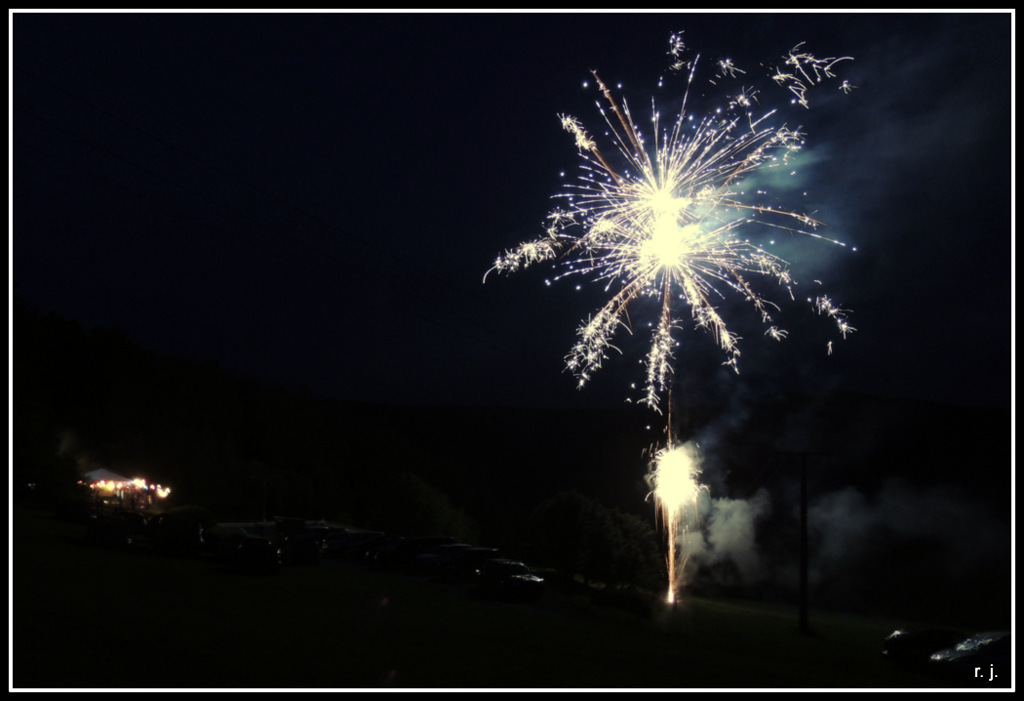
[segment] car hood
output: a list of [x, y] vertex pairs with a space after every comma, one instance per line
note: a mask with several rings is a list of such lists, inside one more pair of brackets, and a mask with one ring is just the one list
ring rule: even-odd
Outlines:
[[995, 643], [1010, 635], [1009, 631], [993, 631], [974, 635], [958, 643], [954, 646], [934, 653], [930, 656], [930, 661], [939, 663], [955, 661], [975, 655], [985, 651]]

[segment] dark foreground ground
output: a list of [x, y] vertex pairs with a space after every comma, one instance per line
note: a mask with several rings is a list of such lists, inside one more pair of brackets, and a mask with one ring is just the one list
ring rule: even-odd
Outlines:
[[905, 622], [813, 612], [812, 635], [800, 635], [793, 608], [726, 600], [694, 599], [646, 617], [594, 605], [585, 597], [549, 591], [540, 604], [496, 603], [472, 597], [467, 589], [406, 575], [376, 572], [338, 563], [286, 568], [277, 577], [234, 576], [205, 561], [96, 549], [84, 543], [84, 526], [55, 520], [46, 514], [15, 509], [13, 537], [12, 688], [482, 688], [614, 689], [707, 688], [933, 688], [950, 684], [897, 667], [879, 655], [884, 635]]

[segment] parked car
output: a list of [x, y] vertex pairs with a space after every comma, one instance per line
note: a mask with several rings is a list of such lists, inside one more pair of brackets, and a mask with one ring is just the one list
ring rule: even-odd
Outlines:
[[927, 664], [931, 654], [940, 650], [954, 645], [965, 637], [965, 633], [959, 630], [940, 628], [931, 628], [923, 629], [905, 628], [895, 630], [884, 639], [882, 653], [886, 658], [898, 664], [909, 666], [921, 666]]
[[978, 685], [1007, 686], [1011, 681], [1011, 633], [1007, 631], [991, 631], [978, 633], [962, 640], [951, 646], [932, 653], [929, 658], [929, 668], [956, 684], [973, 686]]
[[166, 554], [192, 556], [199, 556], [204, 543], [204, 528], [198, 520], [186, 517], [167, 514], [159, 514], [149, 520], [147, 528], [147, 533], [157, 551]]
[[414, 558], [433, 547], [444, 544], [455, 543], [455, 538], [448, 536], [422, 536], [424, 537], [400, 538], [382, 547], [374, 552], [372, 564], [375, 568], [394, 570], [405, 570], [409, 569]]
[[406, 540], [403, 536], [387, 535], [384, 538], [367, 544], [364, 549], [361, 557], [362, 563], [372, 567], [378, 567], [378, 560], [382, 557], [381, 553], [385, 551], [389, 551], [394, 547], [396, 543]]
[[501, 554], [497, 548], [487, 547], [472, 547], [448, 553], [439, 564], [438, 573], [442, 580], [449, 582], [462, 582], [474, 580], [479, 565], [486, 560], [498, 558]]
[[86, 540], [90, 543], [97, 546], [118, 549], [128, 549], [138, 547], [143, 539], [146, 528], [146, 520], [141, 514], [128, 512], [109, 514], [94, 513], [90, 514], [87, 520]]
[[417, 574], [426, 575], [438, 574], [444, 563], [459, 552], [469, 549], [471, 545], [464, 543], [447, 543], [437, 545], [414, 557], [411, 563], [411, 570]]
[[282, 555], [282, 560], [285, 565], [315, 565], [321, 563], [321, 552], [320, 545], [314, 535], [304, 533], [300, 534], [287, 536], [280, 541], [280, 547]]
[[378, 531], [334, 531], [321, 541], [321, 553], [325, 558], [349, 561], [357, 561], [365, 559], [366, 551], [378, 544], [390, 542], [389, 538], [383, 533]]
[[229, 571], [242, 574], [264, 575], [277, 574], [281, 571], [282, 559], [281, 548], [268, 539], [247, 534], [238, 540], [236, 546], [226, 555], [226, 560]]
[[324, 540], [332, 534], [339, 532], [344, 532], [326, 525], [316, 524], [306, 524], [306, 526], [297, 533], [291, 535], [311, 536], [316, 542], [319, 547]]
[[242, 541], [254, 536], [241, 527], [216, 525], [204, 532], [204, 541], [201, 555], [216, 563], [226, 563]]
[[340, 529], [335, 529], [325, 535], [319, 540], [322, 556], [335, 558], [335, 554], [327, 554], [331, 551], [337, 551], [348, 540], [352, 534], [346, 530]]
[[543, 595], [545, 586], [544, 579], [535, 574], [521, 561], [503, 558], [487, 559], [480, 563], [476, 571], [478, 590], [485, 597], [508, 601], [538, 601]]

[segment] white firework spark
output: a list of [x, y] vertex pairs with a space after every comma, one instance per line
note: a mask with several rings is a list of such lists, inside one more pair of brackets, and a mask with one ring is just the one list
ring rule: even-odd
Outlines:
[[[729, 292], [737, 293], [758, 311], [770, 337], [781, 341], [788, 333], [777, 326], [773, 316], [779, 307], [754, 288], [754, 278], [770, 278], [793, 298], [794, 281], [786, 261], [747, 238], [747, 229], [767, 227], [838, 243], [813, 232], [821, 224], [809, 215], [756, 202], [761, 193], [744, 181], [757, 171], [788, 166], [805, 141], [799, 129], [770, 125], [776, 110], [755, 113], [759, 95], [751, 88], [740, 89], [723, 110], [697, 121], [685, 107], [699, 58], [684, 62], [681, 34], [669, 42], [675, 68], [690, 67], [681, 109], [669, 127], [662, 128], [660, 115], [652, 102], [653, 137], [649, 143], [633, 118], [626, 102], [617, 101], [595, 71], [593, 75], [607, 107], [599, 106], [617, 154], [615, 167], [575, 116], [560, 115], [563, 127], [573, 135], [582, 160], [580, 179], [557, 196], [568, 203], [550, 214], [544, 236], [500, 254], [491, 270], [510, 273], [540, 262], [557, 260], [566, 268], [558, 277], [580, 273], [603, 283], [611, 298], [578, 328], [578, 339], [565, 360], [582, 388], [614, 347], [611, 340], [620, 327], [629, 328], [627, 310], [639, 299], [658, 299], [661, 308], [646, 358], [646, 386], [641, 402], [659, 411], [659, 399], [671, 382], [677, 330], [685, 324], [679, 309], [687, 309], [696, 326], [709, 330], [727, 358], [723, 362], [738, 372], [739, 337], [727, 327], [719, 306]], [[772, 78], [792, 91], [805, 106], [807, 89], [833, 74], [833, 66], [846, 58], [817, 59], [797, 45], [787, 57], [788, 73], [780, 69]], [[811, 305], [834, 321], [844, 337], [854, 330], [847, 321], [847, 312], [822, 295]], [[719, 62], [715, 81], [746, 73], [728, 59]]]
[[701, 530], [700, 507], [701, 498], [708, 496], [708, 488], [697, 481], [701, 471], [698, 452], [695, 444], [687, 443], [676, 447], [670, 446], [658, 452], [655, 457], [652, 471], [648, 477], [658, 514], [667, 537], [666, 562], [669, 578], [667, 602], [671, 604], [677, 601], [685, 582], [685, 573], [690, 551], [688, 539], [704, 540]]
[[[853, 60], [852, 57], [833, 57], [820, 59], [801, 49], [803, 41], [791, 50], [784, 58], [785, 68], [780, 66], [772, 77], [776, 82], [790, 90], [794, 94], [796, 102], [808, 109], [807, 92], [811, 87], [822, 82], [826, 78], [834, 78], [833, 66], [842, 61]], [[844, 80], [839, 89], [847, 93], [855, 87]]]

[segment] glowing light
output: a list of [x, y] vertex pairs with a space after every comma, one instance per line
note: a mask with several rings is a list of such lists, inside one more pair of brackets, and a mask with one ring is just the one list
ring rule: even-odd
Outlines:
[[[166, 498], [171, 492], [171, 488], [158, 485], [152, 485], [147, 483], [145, 479], [141, 478], [134, 478], [128, 481], [101, 480], [87, 484], [91, 489], [106, 492], [124, 491], [128, 490], [135, 491], [148, 491], [152, 492], [159, 498]], [[86, 484], [82, 481], [79, 481], [80, 484]]]
[[679, 446], [662, 449], [655, 457], [652, 471], [648, 476], [657, 511], [668, 540], [666, 559], [669, 576], [667, 603], [675, 603], [685, 582], [685, 569], [690, 552], [687, 546], [687, 537], [700, 537], [700, 497], [708, 493], [708, 489], [697, 481], [701, 471], [696, 446], [690, 442]]
[[[685, 327], [685, 309], [695, 326], [709, 331], [725, 354], [724, 364], [738, 372], [741, 339], [727, 327], [719, 306], [731, 291], [750, 303], [769, 327], [768, 337], [781, 341], [787, 334], [773, 319], [779, 307], [755, 288], [754, 278], [767, 278], [793, 298], [795, 281], [785, 260], [752, 241], [747, 231], [764, 230], [806, 236], [845, 246], [814, 231], [821, 223], [806, 214], [764, 202], [766, 189], [740, 187], [753, 174], [777, 168], [793, 173], [793, 160], [804, 144], [804, 134], [785, 125], [771, 126], [777, 110], [754, 111], [759, 107], [758, 92], [745, 87], [706, 117], [697, 120], [686, 108], [699, 57], [685, 60], [681, 33], [669, 40], [675, 69], [690, 68], [680, 111], [668, 127], [662, 128], [659, 110], [652, 104], [653, 137], [649, 140], [638, 127], [625, 100], [618, 101], [596, 73], [592, 74], [605, 106], [598, 105], [618, 157], [609, 159], [577, 118], [559, 114], [563, 128], [573, 136], [582, 161], [580, 178], [556, 196], [567, 203], [549, 214], [544, 236], [501, 253], [489, 271], [508, 273], [549, 260], [566, 269], [553, 279], [581, 274], [603, 284], [610, 296], [606, 304], [578, 327], [577, 340], [565, 360], [582, 388], [613, 350], [612, 339], [620, 328], [632, 327], [627, 310], [641, 299], [659, 300], [660, 310], [645, 360], [647, 377], [642, 402], [660, 412], [659, 399], [670, 384], [678, 329]], [[791, 91], [806, 108], [808, 90], [833, 74], [834, 65], [850, 57], [818, 59], [797, 44], [771, 78]], [[847, 322], [848, 312], [821, 296], [813, 303], [818, 313], [832, 318], [844, 337], [855, 329]], [[746, 75], [730, 58], [719, 62], [713, 85]]]

